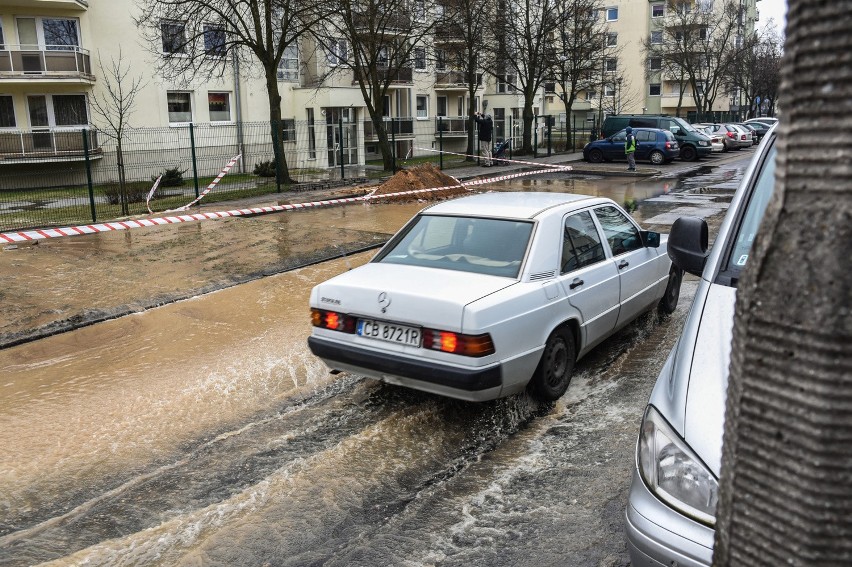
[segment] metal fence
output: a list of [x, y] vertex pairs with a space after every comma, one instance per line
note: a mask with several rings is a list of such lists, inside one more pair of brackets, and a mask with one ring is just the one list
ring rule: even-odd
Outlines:
[[[151, 203], [152, 211], [165, 211], [185, 205], [198, 196], [236, 154], [243, 157], [204, 199], [208, 202], [361, 181], [372, 171], [381, 176], [382, 166], [377, 134], [371, 121], [304, 121], [284, 120], [281, 129], [272, 129], [270, 122], [216, 124], [192, 124], [180, 127], [133, 129], [123, 134], [121, 146], [106, 131], [72, 130], [45, 132], [5, 132], [0, 140], [0, 230], [85, 224], [147, 213], [145, 199], [158, 175], [163, 177]], [[385, 124], [396, 167], [428, 160], [443, 168], [463, 164], [469, 132], [476, 124], [466, 117], [416, 118], [389, 118]], [[536, 156], [581, 148], [592, 132], [577, 128], [571, 138], [551, 117], [537, 117], [532, 134]], [[495, 122], [495, 143], [511, 138], [510, 154], [521, 146], [522, 126], [519, 120], [508, 119]], [[299, 184], [289, 185], [275, 157], [273, 138], [282, 135], [287, 174]]]

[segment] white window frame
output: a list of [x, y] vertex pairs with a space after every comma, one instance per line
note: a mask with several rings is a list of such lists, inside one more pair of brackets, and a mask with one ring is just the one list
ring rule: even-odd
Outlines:
[[[654, 18], [661, 18], [665, 16], [665, 4], [661, 3], [657, 4], [652, 4], [651, 7], [651, 17]], [[658, 15], [654, 15], [654, 10], [659, 8], [660, 9], [660, 13]]]
[[[662, 84], [660, 83], [650, 83], [649, 86], [649, 95], [647, 96], [651, 96], [655, 97], [658, 96], [662, 96]], [[652, 91], [654, 87], [657, 87], [658, 92], [655, 95]]]
[[[415, 106], [416, 118], [419, 120], [427, 120], [429, 117], [429, 96], [427, 95], [417, 94], [415, 101]], [[419, 107], [420, 101], [423, 101], [424, 105], [424, 109], [422, 111]]]
[[[185, 126], [193, 122], [194, 115], [193, 102], [193, 92], [191, 91], [175, 90], [177, 91], [166, 91], [166, 101], [168, 120], [170, 126]], [[171, 113], [168, 109], [169, 100], [168, 102], [169, 95], [187, 95], [189, 103], [189, 109], [190, 119], [187, 121], [172, 121]]]
[[651, 32], [650, 37], [650, 44], [659, 45], [663, 43], [663, 30], [656, 30]]
[[17, 113], [15, 105], [14, 96], [10, 94], [0, 94], [0, 99], [5, 99], [7, 98], [11, 100], [12, 116], [14, 124], [11, 126], [0, 126], [0, 130], [11, 130], [18, 129], [18, 124]]
[[414, 47], [413, 54], [414, 64], [413, 66], [415, 71], [423, 72], [427, 70], [427, 62], [426, 47]]
[[[232, 93], [229, 91], [208, 91], [208, 109], [210, 122], [213, 124], [230, 124], [234, 123], [232, 112]], [[210, 99], [211, 95], [225, 95], [227, 98], [228, 118], [225, 120], [214, 120], [210, 108]]]
[[619, 8], [616, 6], [610, 6], [605, 9], [606, 21], [609, 22], [613, 22], [618, 21], [619, 17]]
[[606, 45], [609, 47], [617, 46], [618, 42], [618, 32], [607, 32], [606, 37]]
[[[299, 54], [298, 46], [294, 43], [285, 48], [277, 70], [277, 79], [286, 82], [299, 82], [300, 71]], [[285, 67], [286, 61], [295, 61], [295, 70]]]
[[[648, 61], [649, 70], [654, 71], [662, 71], [662, 57], [650, 57]], [[655, 62], [657, 63], [655, 66]]]
[[616, 92], [616, 88], [614, 84], [613, 84], [608, 83], [604, 85], [604, 97], [615, 97]]
[[[80, 26], [80, 22], [78, 18], [59, 16], [16, 16], [15, 19], [16, 32], [18, 28], [18, 22], [22, 20], [34, 20], [38, 44], [37, 48], [47, 50], [47, 46], [45, 38], [43, 23], [45, 19], [50, 20], [64, 20], [73, 21], [75, 25], [77, 38], [77, 49], [81, 48], [82, 40]], [[67, 49], [70, 51], [73, 49]], [[20, 47], [23, 48], [22, 44]], [[30, 44], [25, 44], [29, 46]]]
[[333, 38], [328, 48], [326, 55], [326, 59], [329, 66], [335, 67], [338, 65], [344, 64], [348, 59], [348, 43], [346, 39], [342, 38]]
[[605, 72], [609, 73], [613, 73], [617, 72], [618, 68], [617, 62], [618, 64], [617, 58], [605, 58]]
[[[186, 56], [186, 21], [170, 20], [162, 20], [160, 23], [160, 28], [162, 55], [165, 56]], [[182, 31], [183, 43], [181, 51], [166, 51], [165, 39], [163, 27], [166, 25], [182, 26]]]
[[[209, 22], [205, 22], [203, 25], [202, 41], [204, 42], [204, 51], [205, 57], [220, 59], [225, 57], [226, 53], [226, 35], [227, 31], [225, 25]], [[221, 32], [223, 41], [222, 46], [222, 52], [220, 53], [208, 51], [207, 42], [207, 38], [208, 32]]]

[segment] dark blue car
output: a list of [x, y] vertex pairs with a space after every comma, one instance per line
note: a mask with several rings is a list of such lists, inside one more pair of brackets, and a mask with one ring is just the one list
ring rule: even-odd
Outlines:
[[[634, 128], [633, 132], [637, 143], [635, 156], [636, 160], [647, 160], [656, 165], [667, 163], [678, 157], [680, 152], [678, 144], [673, 134], [666, 130], [651, 128]], [[624, 129], [608, 138], [594, 141], [586, 145], [583, 149], [584, 160], [594, 163], [616, 160], [626, 160], [625, 147], [626, 133]]]

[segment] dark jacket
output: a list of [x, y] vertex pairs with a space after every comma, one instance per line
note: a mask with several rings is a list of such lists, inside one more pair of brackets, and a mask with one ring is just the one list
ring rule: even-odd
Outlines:
[[492, 139], [493, 122], [489, 114], [484, 116], [475, 116], [475, 119], [478, 124], [478, 139], [481, 141], [486, 141], [490, 142]]

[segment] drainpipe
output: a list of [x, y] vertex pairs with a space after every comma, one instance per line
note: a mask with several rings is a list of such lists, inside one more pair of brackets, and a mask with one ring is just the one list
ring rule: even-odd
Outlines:
[[242, 159], [238, 163], [239, 171], [245, 174], [244, 164], [248, 162], [247, 157], [244, 152], [244, 137], [242, 119], [240, 82], [239, 59], [236, 53], [234, 53], [234, 81], [235, 103], [235, 115], [237, 130], [237, 135], [238, 153], [242, 155]]

